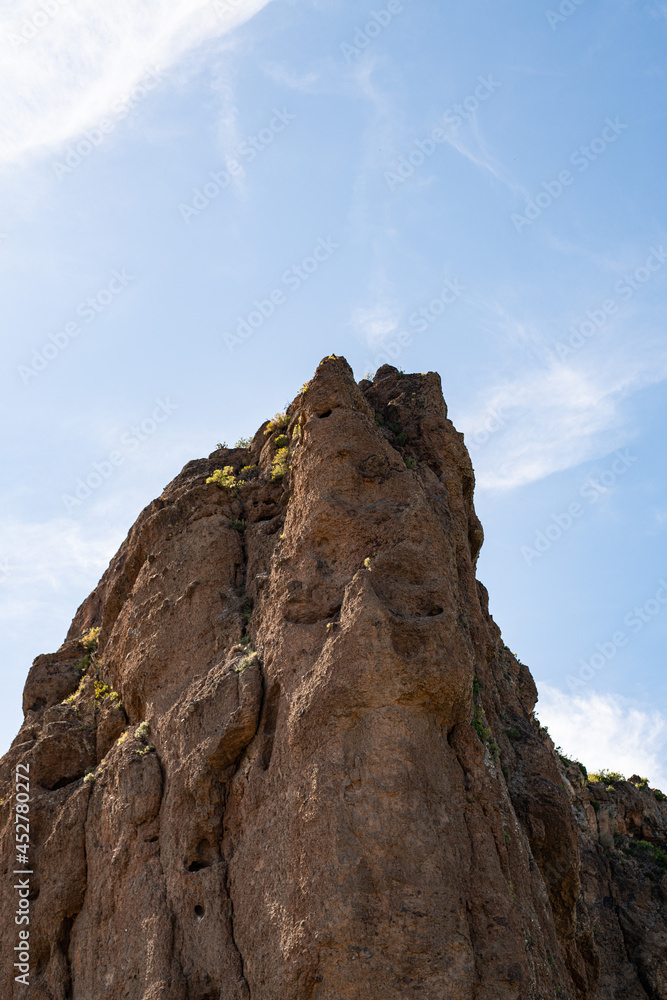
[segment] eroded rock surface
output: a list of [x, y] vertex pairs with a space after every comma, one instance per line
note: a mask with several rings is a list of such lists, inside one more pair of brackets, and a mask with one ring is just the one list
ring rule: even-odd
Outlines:
[[[530, 673], [503, 644], [474, 571], [483, 536], [473, 505], [474, 474], [462, 437], [448, 420], [438, 375], [403, 375], [388, 365], [357, 385], [344, 358], [330, 357], [288, 409], [285, 420], [262, 425], [248, 449], [221, 450], [191, 463], [140, 516], [93, 594], [80, 607], [62, 649], [36, 660], [26, 683], [24, 725], [0, 766], [2, 842], [0, 994], [8, 998], [71, 1000], [483, 1000], [629, 998], [667, 1000], [667, 879], [654, 852], [667, 838], [667, 808], [651, 789], [626, 782], [594, 787], [561, 758], [532, 716], [537, 694]], [[13, 774], [17, 761], [30, 764], [32, 857], [31, 986], [14, 983], [10, 957], [15, 942]], [[232, 486], [206, 482], [215, 470], [228, 467]], [[97, 651], [85, 656], [100, 628]]]

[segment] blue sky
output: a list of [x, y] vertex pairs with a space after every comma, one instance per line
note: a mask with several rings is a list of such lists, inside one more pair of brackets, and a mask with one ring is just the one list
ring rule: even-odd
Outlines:
[[2, 751], [20, 724], [20, 693], [33, 656], [58, 648], [79, 602], [90, 592], [139, 512], [189, 460], [250, 432], [293, 397], [325, 353], [345, 354], [359, 378], [388, 359], [406, 371], [440, 371], [451, 418], [466, 436], [477, 474], [476, 504], [487, 535], [478, 568], [506, 642], [531, 668], [541, 691], [538, 713], [558, 743], [589, 766], [640, 772], [667, 789], [667, 683], [663, 669], [667, 614], [664, 292], [667, 278], [664, 177], [667, 4], [618, 0], [548, 3], [285, 0], [124, 0], [103, 11], [91, 0], [12, 0], [0, 12], [0, 77], [6, 116], [0, 136], [0, 261], [4, 338], [0, 570]]

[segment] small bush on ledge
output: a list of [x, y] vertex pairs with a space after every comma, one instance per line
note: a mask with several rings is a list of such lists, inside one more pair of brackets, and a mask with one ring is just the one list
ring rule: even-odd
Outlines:
[[222, 489], [226, 489], [230, 490], [236, 487], [238, 484], [234, 474], [234, 470], [232, 466], [228, 466], [221, 469], [215, 470], [211, 476], [206, 479], [207, 484], [215, 483]]
[[266, 436], [267, 436], [279, 430], [284, 430], [288, 425], [289, 421], [286, 412], [279, 412], [274, 417], [267, 425], [264, 432]]
[[277, 451], [272, 463], [271, 477], [272, 481], [279, 481], [286, 475], [289, 469], [288, 461], [289, 459], [289, 449], [286, 447], [282, 447]]

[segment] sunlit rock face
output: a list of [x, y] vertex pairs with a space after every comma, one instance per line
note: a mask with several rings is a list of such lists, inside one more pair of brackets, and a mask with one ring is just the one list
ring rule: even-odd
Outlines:
[[[343, 357], [326, 358], [284, 415], [261, 427], [248, 448], [224, 449], [190, 463], [139, 518], [96, 589], [81, 606], [60, 651], [37, 658], [26, 683], [24, 725], [1, 765], [3, 876], [1, 882], [2, 998], [68, 1000], [511, 1000], [530, 998], [667, 998], [666, 878], [657, 851], [667, 835], [666, 804], [638, 782], [596, 787], [561, 759], [532, 716], [537, 693], [528, 669], [503, 645], [474, 568], [484, 535], [473, 508], [474, 474], [463, 439], [448, 419], [438, 374], [406, 375], [387, 365], [358, 385]], [[17, 763], [30, 766], [30, 985], [15, 982], [15, 776]]]

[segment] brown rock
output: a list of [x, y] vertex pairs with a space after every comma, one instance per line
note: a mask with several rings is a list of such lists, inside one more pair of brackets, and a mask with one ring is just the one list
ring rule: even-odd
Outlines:
[[[16, 984], [8, 959], [0, 969], [1, 996], [83, 1000], [401, 1000], [666, 997], [665, 884], [656, 850], [666, 840], [667, 810], [650, 789], [623, 781], [613, 790], [587, 784], [579, 768], [565, 766], [532, 716], [537, 694], [529, 671], [503, 646], [474, 569], [484, 534], [473, 509], [474, 474], [462, 437], [448, 420], [437, 374], [404, 375], [388, 365], [357, 386], [345, 359], [330, 357], [288, 410], [284, 427], [262, 426], [248, 449], [222, 450], [190, 464], [138, 518], [97, 588], [79, 609], [62, 650], [36, 660], [26, 684], [24, 727], [0, 766], [3, 877], [1, 938], [8, 957], [16, 940], [12, 782], [17, 761], [31, 765], [31, 986]], [[99, 625], [99, 646], [80, 688], [81, 636]], [[274, 469], [278, 432], [289, 436], [289, 470], [281, 479]], [[205, 480], [230, 465], [239, 482], [229, 490]]]

